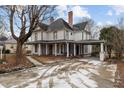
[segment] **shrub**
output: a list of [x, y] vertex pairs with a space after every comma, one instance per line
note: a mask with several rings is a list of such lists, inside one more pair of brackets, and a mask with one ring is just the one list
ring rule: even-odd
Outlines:
[[5, 53], [9, 54], [10, 52], [10, 50], [8, 49], [4, 51], [6, 52]]
[[31, 50], [27, 50], [26, 53], [29, 54], [31, 53]]
[[99, 52], [93, 52], [92, 51], [91, 56], [98, 57], [99, 56]]

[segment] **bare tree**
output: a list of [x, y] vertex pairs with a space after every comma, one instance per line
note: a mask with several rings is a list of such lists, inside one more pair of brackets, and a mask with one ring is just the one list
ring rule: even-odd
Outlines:
[[86, 27], [88, 31], [92, 32], [92, 30], [95, 25], [95, 24], [94, 20], [93, 20], [89, 18], [83, 18], [83, 21], [86, 22], [87, 22], [87, 23]]
[[[10, 6], [1, 6], [1, 10], [2, 8], [6, 14], [7, 14], [9, 22], [10, 30], [13, 37], [17, 42], [16, 57], [16, 63], [23, 62], [25, 61], [25, 59], [23, 55], [22, 48], [23, 45], [32, 34], [32, 33], [37, 27], [40, 21], [41, 22], [42, 22], [51, 16], [52, 13], [55, 8], [55, 6], [49, 6], [45, 5], [39, 6], [35, 5], [23, 6], [17, 6], [14, 5]], [[15, 33], [18, 29], [19, 33], [20, 32], [18, 37]]]
[[121, 58], [123, 53], [124, 53], [124, 17], [122, 17], [118, 19], [118, 26], [119, 30], [118, 31], [114, 31], [113, 38], [113, 46], [115, 53], [116, 51], [116, 56], [119, 58]]

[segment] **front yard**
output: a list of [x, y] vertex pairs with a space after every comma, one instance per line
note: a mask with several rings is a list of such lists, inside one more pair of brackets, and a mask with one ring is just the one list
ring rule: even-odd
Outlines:
[[108, 64], [105, 62], [102, 63], [96, 59], [92, 58], [85, 59], [83, 58], [76, 59], [76, 58], [74, 59], [69, 59], [64, 61], [52, 63], [47, 64], [43, 64], [40, 66], [39, 66], [24, 70], [13, 72], [6, 74], [1, 74], [0, 77], [0, 87], [29, 87], [36, 88], [34, 87], [47, 88], [69, 88], [67, 87], [74, 88], [89, 88], [100, 87], [104, 88], [109, 87], [111, 88], [114, 87], [114, 78], [116, 70], [116, 64]]
[[43, 64], [47, 64], [52, 63], [59, 62], [67, 60], [66, 56], [56, 56], [58, 57], [52, 56], [32, 56], [32, 58], [36, 59], [38, 61]]
[[0, 69], [0, 74], [3, 73], [5, 73], [18, 70], [26, 68], [29, 68], [35, 66], [30, 62], [28, 61], [30, 60], [25, 59], [27, 60], [26, 63], [22, 63], [16, 64], [16, 58], [14, 54], [7, 54], [5, 59], [3, 56], [4, 59], [1, 60]]

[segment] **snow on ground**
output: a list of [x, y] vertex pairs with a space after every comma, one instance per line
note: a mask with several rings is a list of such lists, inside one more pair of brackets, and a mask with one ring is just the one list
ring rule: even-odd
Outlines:
[[[80, 87], [97, 87], [97, 86], [96, 82], [91, 79], [90, 78], [90, 77], [84, 75], [78, 72], [75, 74], [74, 74], [70, 77], [72, 80], [72, 82], [76, 81], [75, 84], [77, 84], [79, 86], [80, 84]], [[83, 85], [82, 86], [82, 84], [83, 84]]]
[[30, 84], [25, 88], [36, 88], [37, 84], [37, 82], [35, 82]]
[[114, 76], [115, 78], [115, 73], [117, 68], [117, 64], [115, 67], [115, 64], [112, 64], [106, 67], [108, 67], [106, 70], [111, 72], [111, 74], [113, 78], [110, 78], [110, 79], [113, 83], [115, 80]]
[[50, 77], [49, 77], [45, 79], [44, 79], [40, 82], [42, 82], [42, 87], [45, 88], [49, 88], [49, 83]]
[[91, 64], [96, 65], [101, 64], [101, 61], [97, 60], [93, 58], [85, 59], [87, 58], [81, 58], [77, 60], [80, 62], [84, 62], [93, 63]]
[[82, 58], [84, 59], [79, 59], [79, 61], [84, 62], [88, 62], [90, 60], [86, 59]]
[[52, 74], [57, 67], [59, 65], [52, 67], [49, 69], [50, 70], [46, 72], [44, 76], [48, 76]]
[[54, 82], [53, 80], [54, 84], [54, 86], [52, 87], [57, 88], [62, 88], [64, 85], [64, 88], [71, 88], [71, 86], [67, 83], [65, 79], [58, 79], [57, 77], [53, 77]]
[[93, 60], [91, 60], [87, 63], [92, 63], [93, 65], [97, 65], [101, 64], [101, 61]]
[[[14, 72], [6, 75], [0, 76], [0, 87], [24, 87], [31, 88], [40, 87], [47, 88], [51, 87], [58, 88], [68, 88], [73, 87], [71, 88], [95, 87], [112, 87], [113, 82], [116, 69], [116, 65], [112, 64], [114, 65], [101, 64], [103, 63], [99, 61], [94, 59], [80, 59], [76, 61], [74, 60], [62, 62], [62, 64], [58, 63], [60, 64], [56, 63], [51, 65], [50, 64], [42, 66], [35, 67], [30, 69], [28, 69], [25, 71], [21, 71], [18, 73], [16, 72], [15, 74]], [[84, 61], [88, 61], [86, 62], [84, 64]], [[105, 77], [104, 75], [105, 73]], [[16, 81], [15, 79], [16, 77]], [[93, 64], [90, 64], [91, 63]]]
[[83, 75], [87, 75], [91, 73], [84, 69], [79, 69], [80, 73], [85, 74]]
[[6, 88], [4, 86], [0, 84], [0, 88]]
[[100, 75], [100, 72], [99, 74], [98, 70], [92, 69], [88, 69], [90, 72], [96, 75]]

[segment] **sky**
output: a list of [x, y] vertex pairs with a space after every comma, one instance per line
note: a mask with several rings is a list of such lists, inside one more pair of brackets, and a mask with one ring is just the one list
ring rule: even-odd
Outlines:
[[[105, 25], [116, 25], [118, 20], [120, 17], [124, 17], [124, 6], [108, 5], [60, 5], [56, 7], [57, 17], [56, 15], [55, 19], [59, 18], [63, 18], [64, 20], [68, 22], [68, 13], [69, 11], [73, 11], [73, 24], [75, 24], [81, 21], [83, 17], [87, 17], [93, 20], [95, 20], [93, 21], [97, 24], [96, 25], [103, 27]], [[16, 32], [17, 36], [19, 33], [17, 30]], [[8, 32], [9, 34], [11, 33], [9, 32]]]
[[120, 17], [124, 17], [124, 6], [108, 5], [67, 5], [69, 6], [65, 5], [67, 6], [63, 5], [65, 6], [58, 6], [57, 9], [58, 17], [56, 18], [62, 18], [67, 21], [68, 16], [67, 15], [68, 11], [73, 11], [73, 16], [74, 24], [79, 22], [83, 17], [87, 17], [93, 19], [97, 25], [113, 25], [117, 24], [118, 20]]

